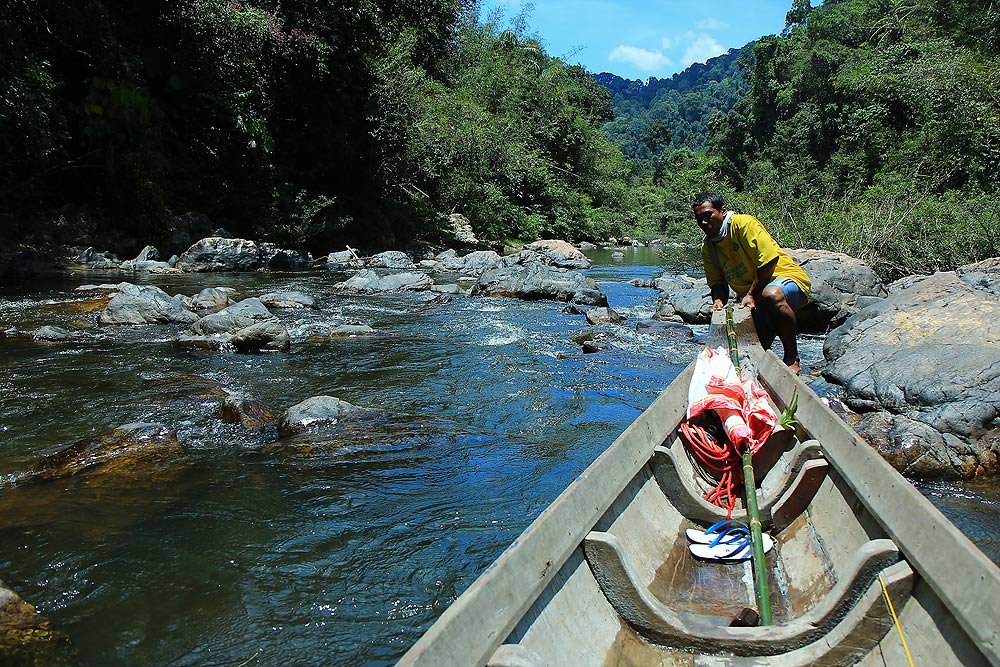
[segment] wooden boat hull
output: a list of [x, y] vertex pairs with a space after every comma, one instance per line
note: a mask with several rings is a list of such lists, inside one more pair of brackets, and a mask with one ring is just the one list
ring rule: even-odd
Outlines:
[[799, 392], [799, 444], [783, 455], [757, 491], [775, 542], [768, 564], [775, 608], [773, 626], [752, 628], [729, 628], [729, 619], [744, 606], [754, 606], [750, 564], [701, 563], [688, 556], [684, 528], [711, 523], [718, 513], [703, 504], [676, 430], [686, 411], [691, 366], [540, 515], [399, 661], [399, 665], [484, 665], [518, 667], [560, 665], [906, 665], [907, 658], [883, 596], [883, 586], [892, 601], [916, 665], [1000, 665], [1000, 570], [895, 470], [889, 466], [775, 357], [759, 347], [745, 312], [738, 311], [742, 353], [779, 406]]

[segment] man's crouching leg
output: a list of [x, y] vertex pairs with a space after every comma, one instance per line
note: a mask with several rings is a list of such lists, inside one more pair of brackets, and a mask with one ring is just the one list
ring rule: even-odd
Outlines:
[[778, 337], [782, 343], [784, 353], [783, 361], [794, 373], [799, 374], [800, 369], [797, 345], [797, 328], [795, 311], [786, 298], [784, 290], [778, 281], [773, 281], [765, 287], [757, 301], [757, 306], [766, 310], [772, 319]]

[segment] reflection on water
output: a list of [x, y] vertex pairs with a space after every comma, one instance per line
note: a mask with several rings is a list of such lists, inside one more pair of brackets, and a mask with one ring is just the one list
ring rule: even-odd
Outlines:
[[[23, 485], [0, 484], [0, 576], [71, 635], [86, 665], [386, 664], [396, 659], [464, 588], [637, 416], [697, 353], [697, 344], [635, 332], [635, 322], [654, 312], [655, 291], [628, 286], [627, 280], [659, 276], [662, 258], [648, 249], [626, 249], [624, 260], [601, 256], [591, 273], [627, 322], [601, 327], [614, 335], [610, 349], [587, 356], [569, 338], [588, 328], [583, 317], [562, 312], [561, 304], [458, 296], [430, 303], [423, 294], [359, 298], [334, 294], [330, 287], [344, 276], [329, 273], [164, 276], [153, 281], [169, 293], [193, 294], [208, 286], [233, 286], [243, 298], [279, 289], [300, 290], [314, 297], [321, 309], [279, 313], [294, 341], [290, 354], [247, 356], [176, 349], [170, 343], [183, 326], [93, 328], [94, 314], [65, 303], [85, 301], [71, 290], [95, 276], [54, 284], [6, 285], [0, 299], [0, 325], [27, 330], [50, 323], [79, 332], [78, 339], [60, 344], [5, 340], [0, 375], [0, 481], [72, 443], [132, 422], [159, 422], [176, 430], [184, 452], [152, 466]], [[252, 397], [280, 411], [311, 396], [326, 394], [378, 411], [378, 418], [272, 442], [218, 418], [226, 391]], [[996, 557], [996, 541], [972, 499], [970, 516], [944, 509]], [[376, 335], [319, 341], [309, 338], [346, 319], [371, 325]], [[955, 493], [924, 491], [938, 504], [954, 502]], [[821, 341], [803, 351], [821, 356]]]

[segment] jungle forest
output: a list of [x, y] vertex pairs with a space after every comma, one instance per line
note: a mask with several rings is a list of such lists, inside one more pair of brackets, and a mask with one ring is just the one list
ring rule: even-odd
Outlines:
[[785, 246], [839, 250], [869, 262], [885, 279], [946, 268], [1000, 254], [1000, 7], [988, 0], [828, 0], [818, 5], [792, 0], [784, 29], [666, 79], [641, 82], [586, 70], [548, 54], [530, 25], [530, 11], [511, 17], [485, 13], [469, 0], [350, 0], [333, 4], [311, 0], [79, 0], [3, 0], [0, 6], [0, 190], [4, 202], [0, 233], [5, 246], [94, 245], [127, 253], [148, 243], [167, 247], [221, 226], [237, 235], [325, 253], [346, 243], [371, 248], [441, 240], [448, 213], [463, 213], [479, 238], [497, 244], [552, 238], [595, 241], [627, 237], [687, 244], [699, 238], [690, 216], [690, 196], [705, 189], [719, 190], [735, 208], [759, 216]]

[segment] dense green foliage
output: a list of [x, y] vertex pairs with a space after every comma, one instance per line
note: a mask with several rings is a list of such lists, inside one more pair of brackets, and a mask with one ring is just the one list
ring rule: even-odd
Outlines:
[[221, 225], [238, 234], [325, 250], [334, 243], [377, 245], [433, 233], [444, 213], [463, 212], [485, 238], [604, 235], [616, 229], [628, 165], [598, 127], [611, 116], [608, 95], [583, 71], [551, 58], [520, 30], [502, 32], [476, 20], [476, 7], [459, 0], [357, 0], [333, 5], [306, 0], [161, 0], [135, 4], [119, 0], [53, 1], [2, 0], [0, 30], [8, 47], [0, 56], [0, 179], [5, 233], [11, 239], [127, 246], [189, 238]]
[[85, 0], [70, 4], [47, 0], [0, 0], [0, 153], [0, 240], [91, 244], [126, 251], [151, 242], [173, 250], [220, 225], [237, 234], [323, 252], [348, 243], [372, 247], [440, 237], [447, 213], [465, 213], [481, 238], [496, 241], [551, 236], [594, 239], [627, 234], [687, 242], [699, 240], [688, 209], [693, 193], [714, 189], [764, 221], [784, 244], [840, 250], [865, 259], [886, 277], [947, 267], [998, 254], [1000, 159], [1000, 10], [978, 0], [827, 0], [819, 6], [793, 0], [784, 31], [665, 79], [641, 82], [590, 73], [551, 57], [526, 30], [526, 18], [481, 20], [473, 0], [353, 0], [333, 6], [313, 0]]
[[745, 68], [750, 90], [727, 115], [712, 123], [712, 152], [738, 203], [766, 219], [789, 244], [842, 250], [871, 262], [885, 276], [949, 267], [997, 254], [1000, 235], [997, 195], [1000, 173], [1000, 62], [996, 56], [1000, 13], [989, 3], [936, 0], [828, 0], [818, 8], [797, 0], [789, 14], [789, 24], [782, 36], [759, 39]]

